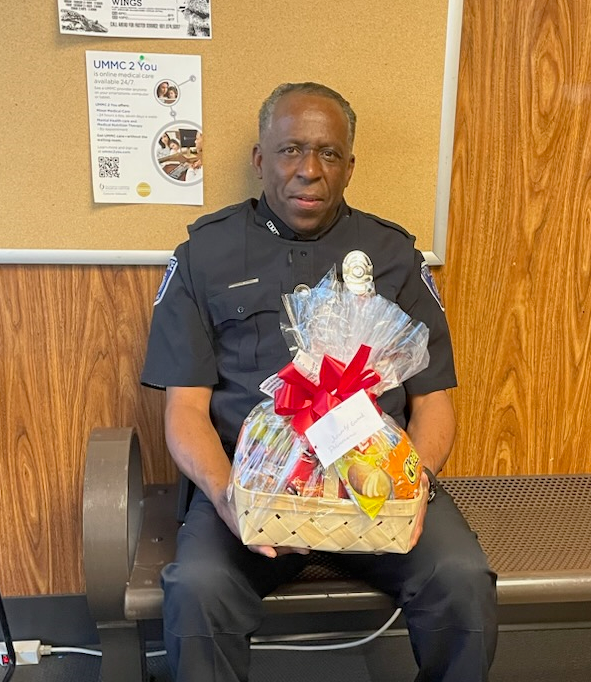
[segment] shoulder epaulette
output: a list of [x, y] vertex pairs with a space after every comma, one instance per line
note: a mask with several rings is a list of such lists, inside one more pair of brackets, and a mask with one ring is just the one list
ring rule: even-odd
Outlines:
[[234, 215], [242, 210], [248, 202], [240, 203], [228, 206], [216, 212], [202, 216], [199, 218], [192, 224], [188, 226], [188, 230], [189, 234], [197, 230], [205, 225], [222, 221]]
[[359, 211], [360, 214], [366, 218], [372, 220], [390, 228], [392, 228], [403, 234], [406, 237], [414, 241], [415, 237], [404, 228], [398, 224], [375, 215], [363, 211]]

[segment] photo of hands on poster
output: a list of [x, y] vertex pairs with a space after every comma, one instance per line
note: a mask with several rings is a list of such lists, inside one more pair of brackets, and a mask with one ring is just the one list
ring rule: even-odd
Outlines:
[[94, 199], [96, 203], [155, 203], [203, 205], [203, 142], [201, 84], [201, 57], [196, 55], [145, 54], [86, 51], [86, 59], [92, 171]]
[[199, 172], [202, 168], [202, 152], [203, 134], [199, 129], [188, 127], [171, 127], [166, 129], [160, 137], [155, 151], [160, 171], [168, 178], [187, 183], [197, 182], [203, 175]]

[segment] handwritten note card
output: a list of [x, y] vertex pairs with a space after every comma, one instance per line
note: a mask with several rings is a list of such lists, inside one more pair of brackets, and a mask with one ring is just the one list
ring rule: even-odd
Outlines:
[[310, 427], [305, 432], [321, 463], [326, 468], [359, 443], [368, 438], [383, 427], [384, 423], [365, 391], [360, 390], [322, 417]]

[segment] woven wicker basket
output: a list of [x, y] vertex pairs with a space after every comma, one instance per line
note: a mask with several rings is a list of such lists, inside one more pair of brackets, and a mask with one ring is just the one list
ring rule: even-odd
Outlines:
[[409, 500], [387, 500], [375, 519], [371, 519], [350, 500], [265, 493], [245, 489], [235, 482], [234, 493], [242, 542], [248, 545], [286, 546], [338, 552], [379, 552], [408, 553], [410, 540], [423, 494], [422, 488], [419, 497]]

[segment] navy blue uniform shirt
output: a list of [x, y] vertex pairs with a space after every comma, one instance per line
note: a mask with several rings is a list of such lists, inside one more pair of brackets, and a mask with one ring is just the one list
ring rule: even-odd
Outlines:
[[343, 257], [352, 250], [363, 250], [373, 263], [376, 292], [396, 303], [414, 319], [423, 321], [429, 329], [429, 366], [397, 388], [387, 392], [379, 398], [380, 406], [405, 429], [407, 393], [422, 394], [455, 386], [456, 381], [450, 337], [444, 313], [435, 293], [421, 252], [414, 248], [414, 238], [397, 225], [343, 205], [334, 226], [312, 240], [294, 239], [295, 235], [273, 215], [264, 203], [257, 211], [257, 201], [252, 199], [201, 218], [189, 227], [189, 240], [177, 247], [156, 298], [146, 358], [141, 380], [144, 384], [159, 388], [170, 386], [212, 386], [211, 417], [227, 452], [231, 457], [242, 422], [252, 408], [265, 397], [258, 389], [259, 384], [290, 361], [291, 357], [280, 329], [280, 318], [284, 313], [280, 294], [292, 292], [299, 283], [313, 287], [335, 264], [340, 276]]

